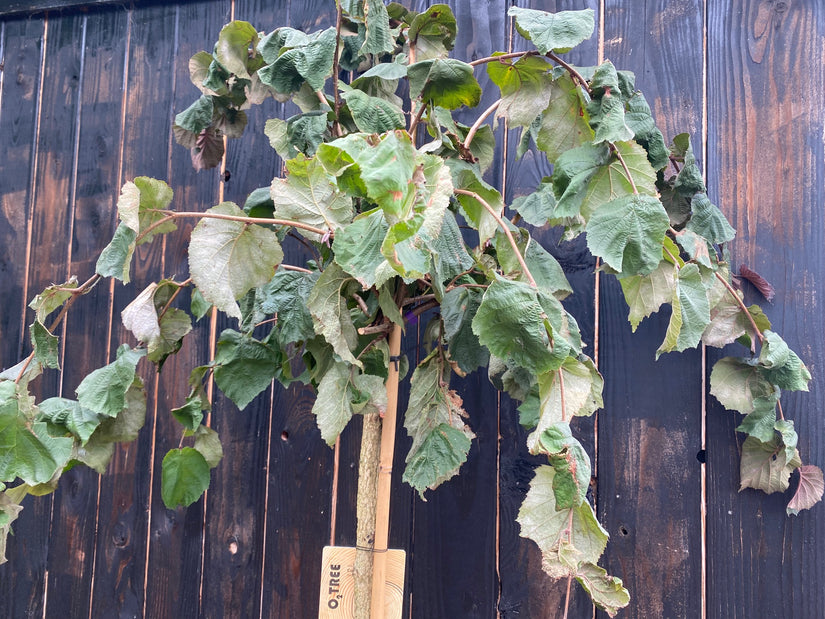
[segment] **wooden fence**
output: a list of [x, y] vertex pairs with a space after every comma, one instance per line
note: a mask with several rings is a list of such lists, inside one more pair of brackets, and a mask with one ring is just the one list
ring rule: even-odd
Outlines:
[[[0, 617], [313, 617], [317, 612], [321, 547], [330, 542], [354, 545], [358, 427], [343, 433], [337, 468], [334, 452], [323, 444], [310, 411], [313, 395], [306, 390], [273, 388], [241, 413], [219, 395], [210, 421], [223, 440], [225, 455], [206, 498], [186, 509], [166, 510], [160, 499], [160, 459], [180, 439], [167, 410], [184, 402], [189, 367], [208, 358], [208, 332], [230, 326], [202, 321], [187, 345], [156, 377], [146, 371], [151, 410], [140, 440], [117, 451], [105, 477], [81, 467], [68, 472], [54, 495], [27, 501], [9, 544], [9, 562], [0, 568]], [[246, 139], [230, 143], [226, 164], [232, 178], [224, 183], [216, 171], [193, 172], [187, 152], [172, 142], [171, 119], [198, 94], [188, 79], [187, 58], [212, 44], [221, 26], [234, 16], [267, 31], [283, 24], [314, 30], [331, 24], [334, 4], [327, 0], [207, 0], [192, 2], [91, 3], [85, 8], [43, 11], [68, 2], [0, 2], [0, 368], [9, 367], [28, 353], [26, 302], [49, 283], [88, 277], [115, 227], [115, 203], [121, 183], [141, 174], [166, 179], [175, 190], [175, 208], [205, 209], [223, 199], [239, 202], [280, 167], [262, 131], [265, 118], [292, 113], [276, 102], [253, 113]], [[576, 64], [594, 64], [603, 57], [635, 73], [667, 138], [688, 130], [706, 168], [710, 193], [740, 233], [731, 248], [734, 268], [746, 263], [767, 278], [778, 291], [766, 313], [815, 374], [810, 392], [783, 397], [786, 414], [796, 422], [805, 459], [825, 466], [822, 423], [825, 377], [825, 4], [816, 0], [453, 0], [460, 30], [455, 56], [467, 60], [521, 45], [505, 12], [510, 4], [549, 10], [595, 8], [598, 34], [570, 56]], [[617, 281], [594, 277], [594, 261], [582, 242], [559, 244], [556, 232], [540, 236], [563, 264], [577, 293], [567, 302], [605, 378], [605, 407], [595, 417], [577, 428], [596, 465], [595, 499], [600, 519], [612, 535], [602, 564], [628, 586], [633, 600], [620, 617], [666, 618], [825, 617], [825, 506], [792, 518], [785, 515], [786, 497], [738, 491], [738, 421], [707, 394], [707, 369], [717, 350], [653, 356], [667, 326], [667, 316], [654, 315], [632, 335]], [[527, 454], [513, 401], [497, 395], [483, 374], [459, 382], [476, 438], [462, 474], [422, 501], [398, 479], [394, 485], [390, 546], [408, 550], [405, 618], [560, 618], [565, 588], [542, 575], [537, 547], [521, 538], [514, 519], [537, 461]], [[189, 229], [140, 251], [133, 286], [103, 284], [76, 304], [68, 318], [61, 372], [49, 372], [34, 386], [39, 395], [72, 394], [83, 374], [108, 362], [119, 342], [128, 340], [118, 315], [140, 287], [158, 275], [186, 277], [186, 254], [177, 240]], [[514, 137], [502, 132], [490, 181], [505, 190], [507, 201], [530, 190], [550, 169], [531, 155], [516, 162]], [[585, 594], [575, 590], [569, 616], [578, 619], [594, 614]], [[395, 475], [399, 478], [409, 440], [401, 429]], [[412, 328], [405, 338], [406, 353], [415, 359], [419, 334]], [[762, 301], [746, 283], [747, 302]], [[495, 100], [491, 89], [479, 109]]]

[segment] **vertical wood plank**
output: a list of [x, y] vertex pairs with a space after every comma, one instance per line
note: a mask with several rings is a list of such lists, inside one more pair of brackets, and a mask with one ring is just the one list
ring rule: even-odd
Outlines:
[[[153, 466], [154, 470], [146, 590], [146, 617], [193, 616], [200, 612], [200, 598], [202, 577], [204, 502], [200, 500], [187, 508], [167, 509], [161, 499], [161, 479], [162, 461], [168, 451], [178, 447], [184, 428], [169, 414], [172, 408], [182, 405], [189, 391], [188, 380], [190, 370], [209, 361], [209, 320], [207, 316], [195, 324], [179, 352], [166, 360], [158, 377]], [[188, 59], [196, 52], [211, 46], [221, 28], [229, 19], [229, 4], [223, 0], [211, 0], [177, 5], [175, 52], [171, 69], [174, 79], [173, 107], [168, 112], [169, 119], [190, 105], [200, 94], [189, 78]], [[180, 146], [167, 134], [166, 138], [171, 142], [167, 172], [163, 176], [175, 192], [173, 207], [177, 209], [203, 211], [218, 203], [219, 173], [214, 170], [198, 172], [193, 169], [189, 151]], [[182, 281], [188, 277], [187, 246], [195, 219], [178, 222], [178, 230], [168, 235], [164, 241], [163, 277]], [[188, 310], [190, 296], [187, 289], [173, 305]]]
[[[97, 12], [89, 16], [78, 16], [83, 22], [83, 39], [79, 38], [72, 44], [83, 57], [79, 97], [76, 174], [71, 181], [70, 193], [74, 198], [67, 215], [73, 215], [71, 256], [68, 264], [62, 259], [55, 264], [83, 281], [93, 274], [98, 251], [108, 242], [114, 216], [113, 209], [118, 177], [118, 152], [126, 23], [125, 11], [117, 9]], [[47, 616], [57, 616], [69, 610], [70, 614], [80, 616], [87, 614], [91, 603], [99, 475], [91, 469], [79, 465], [63, 475], [54, 498], [52, 516], [47, 609]], [[66, 318], [62, 388], [65, 397], [74, 398], [74, 391], [87, 372], [107, 364], [105, 343], [100, 342], [109, 318], [108, 289], [102, 284], [75, 305]], [[74, 145], [67, 145], [59, 155], [69, 162], [75, 157]]]
[[[500, 430], [500, 559], [501, 595], [499, 611], [503, 619], [525, 616], [534, 617], [553, 617], [559, 615], [564, 606], [566, 594], [566, 580], [553, 581], [541, 570], [541, 554], [535, 543], [522, 537], [516, 518], [537, 465], [546, 463], [548, 459], [531, 456], [526, 447], [527, 432], [519, 424], [518, 403], [502, 394]], [[595, 340], [594, 322], [595, 260], [589, 252], [583, 237], [568, 242], [562, 241], [559, 229], [533, 229], [531, 233], [562, 265], [574, 292], [564, 302], [565, 308], [576, 318], [587, 346], [585, 352], [593, 357]], [[519, 161], [514, 157], [521, 131], [513, 130], [508, 133], [505, 198], [509, 205], [515, 197], [532, 193], [544, 177], [552, 174], [552, 168], [542, 153], [528, 152]], [[564, 57], [575, 65], [587, 66], [596, 63], [598, 48], [599, 3], [594, 0], [585, 3], [566, 0], [553, 1], [517, 2], [520, 7], [553, 12], [591, 8], [596, 12], [596, 27], [592, 37]], [[578, 418], [573, 421], [574, 434], [581, 441], [595, 465], [596, 459], [594, 428], [595, 418]], [[575, 584], [571, 589], [569, 617], [589, 617], [593, 610], [589, 597]], [[513, 27], [513, 51], [532, 49], [531, 44], [520, 36]]]
[[[148, 394], [147, 420], [139, 438], [134, 443], [118, 447], [101, 484], [92, 616], [141, 616], [144, 612], [148, 529], [151, 511], [152, 495], [152, 477], [161, 473], [153, 469], [153, 452], [155, 379], [154, 370], [144, 363], [138, 368], [145, 381]], [[175, 6], [151, 6], [130, 11], [125, 89], [126, 102], [121, 181], [143, 175], [164, 179], [168, 171], [170, 119], [175, 38]], [[120, 313], [141, 289], [160, 274], [164, 248], [160, 241], [138, 248], [132, 268], [132, 284], [123, 287], [118, 281], [114, 286], [110, 361], [116, 349], [123, 341], [135, 346], [134, 338], [121, 327]]]
[[[611, 536], [603, 562], [608, 572], [622, 578], [632, 597], [624, 617], [666, 617], [699, 616], [701, 609], [701, 468], [696, 456], [701, 446], [701, 358], [697, 350], [665, 355], [656, 363], [653, 356], [666, 331], [668, 316], [663, 311], [647, 319], [633, 335], [627, 320], [627, 307], [617, 280], [612, 277], [602, 277], [600, 355], [605, 384], [605, 408], [599, 419], [599, 518]], [[605, 2], [604, 55], [619, 68], [635, 71], [637, 87], [644, 92], [667, 142], [677, 133], [689, 131], [698, 153], [701, 149], [703, 3], [697, 0], [655, 1], [643, 4], [622, 0]]]
[[[0, 161], [0, 233], [4, 241], [0, 244], [0, 286], [7, 309], [0, 313], [0, 367], [10, 367], [24, 357], [27, 339], [21, 339], [25, 322], [25, 306], [26, 258], [29, 224], [32, 208], [31, 184], [35, 165], [35, 144], [41, 84], [41, 60], [45, 22], [41, 19], [11, 19], [3, 22], [3, 76], [0, 94], [0, 133], [3, 145]], [[26, 497], [21, 517], [14, 524], [14, 535], [8, 538], [7, 563], [0, 567], [0, 614], [7, 616], [42, 615], [46, 565], [51, 497]]]
[[[415, 498], [412, 545], [414, 549], [407, 580], [412, 599], [410, 615], [414, 617], [495, 617], [498, 598], [498, 580], [496, 572], [496, 529], [498, 418], [498, 395], [482, 371], [463, 379], [453, 377], [451, 385], [464, 400], [464, 408], [469, 414], [468, 424], [476, 435], [465, 463], [457, 476], [426, 495], [427, 501]], [[458, 33], [452, 57], [467, 61], [491, 55], [494, 51], [506, 49], [506, 27], [503, 3], [499, 0], [484, 0], [477, 2], [448, 2], [456, 16]], [[497, 97], [493, 89], [487, 89], [476, 108], [458, 111], [454, 118], [469, 126]], [[499, 150], [487, 181], [500, 188], [503, 164]], [[483, 87], [491, 82], [482, 67], [475, 73]]]
[[[777, 288], [773, 304], [767, 304], [749, 284], [745, 285], [746, 303], [761, 302], [774, 327], [810, 368], [813, 375], [809, 393], [785, 393], [781, 399], [786, 418], [793, 420], [800, 437], [799, 448], [803, 461], [823, 466], [825, 459], [821, 419], [825, 385], [822, 297], [825, 274], [823, 195], [825, 184], [825, 156], [823, 142], [825, 112], [821, 103], [825, 85], [825, 6], [815, 0], [776, 2], [739, 0], [724, 8], [711, 4], [708, 8], [708, 81], [709, 103], [708, 152], [711, 196], [728, 216], [739, 233], [731, 248], [734, 270], [744, 263], [761, 274]], [[785, 507], [796, 485], [794, 473], [791, 492], [767, 496], [755, 490], [738, 491], [739, 449], [744, 436], [733, 436], [740, 416], [722, 408], [711, 395], [708, 400], [708, 617], [816, 617], [825, 605], [825, 558], [822, 552], [825, 518], [822, 503], [796, 517], [785, 516]], [[732, 345], [726, 354], [744, 355], [742, 347]]]

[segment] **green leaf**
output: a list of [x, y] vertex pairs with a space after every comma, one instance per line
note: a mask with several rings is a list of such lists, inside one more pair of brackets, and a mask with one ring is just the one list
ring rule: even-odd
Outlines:
[[610, 61], [606, 61], [596, 69], [591, 84], [593, 98], [587, 105], [587, 110], [590, 117], [590, 123], [595, 133], [593, 143], [608, 142], [619, 142], [631, 140], [634, 136], [633, 131], [626, 125], [624, 100], [619, 89], [618, 77], [614, 66]]
[[[138, 235], [144, 234], [138, 244], [142, 244], [150, 242], [156, 234], [168, 233], [177, 229], [176, 224], [171, 220], [159, 225], [161, 221], [169, 215], [168, 208], [173, 198], [173, 193], [171, 189], [165, 182], [147, 177], [136, 177], [132, 183], [128, 181], [123, 185], [117, 205], [120, 220]], [[152, 232], [146, 235], [146, 229], [153, 227]]]
[[185, 311], [175, 308], [168, 308], [160, 319], [160, 334], [158, 338], [148, 344], [147, 353], [147, 359], [161, 367], [166, 358], [180, 349], [183, 339], [192, 329], [191, 319]]
[[214, 376], [217, 385], [225, 395], [231, 399], [240, 409], [244, 409], [253, 399], [270, 385], [281, 363], [280, 353], [265, 343], [230, 329], [222, 331], [218, 341], [215, 359]]
[[312, 316], [315, 332], [325, 338], [340, 358], [362, 368], [362, 366], [352, 353], [357, 344], [357, 333], [348, 309], [345, 296], [347, 283], [354, 280], [336, 264], [331, 264], [326, 268], [317, 281], [307, 299], [307, 306]]
[[774, 388], [764, 375], [763, 368], [746, 360], [733, 357], [725, 357], [716, 362], [710, 375], [710, 391], [725, 408], [745, 414], [751, 414], [754, 410], [754, 401], [759, 398], [765, 398], [771, 396], [774, 392]]
[[364, 0], [366, 33], [365, 40], [360, 51], [362, 55], [371, 54], [379, 54], [394, 52], [395, 46], [390, 30], [389, 19], [386, 7], [383, 0]]
[[333, 242], [333, 248], [335, 255], [335, 261], [355, 277], [365, 290], [375, 285], [379, 278], [381, 267], [387, 262], [381, 251], [381, 247], [386, 237], [389, 228], [381, 209], [375, 209], [357, 217], [354, 221], [340, 230], [335, 236]]
[[467, 250], [455, 217], [451, 211], [447, 210], [444, 213], [441, 230], [434, 242], [430, 243], [429, 247], [433, 254], [433, 282], [437, 297], [444, 295], [443, 285], [467, 271], [473, 266], [474, 262]]
[[674, 188], [677, 192], [686, 197], [691, 197], [695, 194], [700, 193], [704, 193], [706, 190], [702, 176], [701, 171], [696, 163], [695, 157], [693, 153], [689, 134], [683, 133], [674, 137], [672, 151], [674, 155], [683, 159], [681, 168], [675, 180]]
[[776, 418], [776, 406], [779, 394], [775, 392], [770, 395], [771, 396], [755, 398], [752, 403], [753, 409], [742, 421], [736, 430], [747, 434], [756, 438], [765, 443], [772, 441], [774, 437]]
[[[504, 205], [502, 197], [498, 191], [483, 180], [479, 168], [466, 162], [454, 159], [449, 159], [444, 162], [450, 168], [454, 188], [473, 192], [484, 200], [497, 212], [502, 212]], [[456, 197], [467, 220], [478, 229], [480, 244], [484, 243], [493, 236], [498, 227], [496, 220], [482, 204], [475, 197], [461, 194]]]
[[541, 227], [547, 224], [550, 219], [554, 217], [556, 202], [551, 183], [541, 182], [535, 192], [525, 196], [520, 196], [514, 199], [511, 205], [512, 209], [519, 213], [524, 221], [529, 224], [537, 227]]
[[[825, 488], [825, 483], [822, 470], [818, 467], [814, 465], [802, 465], [797, 468], [800, 477], [797, 489], [787, 508], [788, 515], [798, 515], [799, 511], [810, 508], [822, 499]], [[2, 531], [0, 531], [0, 540], [2, 540]], [[2, 556], [2, 552], [0, 552], [0, 559]]]
[[258, 41], [258, 35], [256, 29], [249, 23], [242, 21], [233, 21], [223, 27], [215, 47], [215, 56], [217, 61], [230, 72], [241, 78], [250, 79], [247, 64], [250, 57], [249, 52], [250, 48], [255, 49]]
[[579, 566], [575, 577], [590, 596], [593, 602], [603, 610], [611, 617], [615, 616], [620, 609], [625, 607], [629, 604], [630, 598], [628, 591], [623, 586], [622, 580], [617, 577], [610, 576], [604, 569], [591, 563], [584, 563]]
[[489, 358], [489, 352], [480, 344], [478, 336], [473, 332], [472, 324], [482, 300], [482, 290], [478, 288], [462, 287], [457, 287], [445, 293], [441, 305], [441, 313], [444, 326], [444, 335], [447, 341], [450, 358], [455, 361], [463, 372], [469, 373], [486, 364]]
[[517, 31], [525, 38], [531, 40], [541, 54], [552, 52], [564, 53], [586, 40], [592, 35], [595, 23], [593, 9], [588, 9], [577, 11], [562, 11], [554, 13], [515, 7], [510, 7], [508, 15], [515, 18]]
[[457, 393], [449, 388], [450, 371], [448, 366], [442, 366], [437, 351], [418, 366], [411, 377], [409, 402], [404, 418], [405, 428], [413, 441], [407, 456], [403, 480], [417, 490], [422, 497], [425, 490], [435, 488], [458, 473], [459, 468], [466, 460], [474, 435], [464, 421], [467, 416], [462, 407], [463, 403]]
[[676, 266], [666, 260], [662, 260], [657, 268], [646, 275], [636, 275], [619, 278], [629, 310], [628, 319], [634, 332], [643, 319], [658, 311], [663, 304], [671, 301], [675, 287]]
[[635, 92], [626, 103], [625, 122], [628, 128], [634, 133], [636, 142], [645, 148], [650, 163], [654, 170], [662, 170], [669, 164], [669, 152], [661, 132], [656, 126], [649, 106], [644, 96], [639, 92]]
[[194, 448], [186, 447], [180, 449], [171, 449], [164, 458], [162, 464], [161, 494], [163, 502], [168, 509], [175, 509], [178, 505], [186, 507], [197, 501], [208, 488], [210, 480], [210, 471], [208, 463], [202, 454]]
[[543, 450], [541, 442], [544, 432], [556, 424], [570, 420], [575, 416], [589, 416], [603, 406], [602, 392], [603, 388], [603, 379], [591, 359], [585, 357], [581, 360], [568, 356], [560, 368], [554, 371], [539, 374], [538, 378], [540, 402], [540, 416], [535, 430], [527, 439], [527, 446], [531, 453], [550, 453]]
[[212, 124], [213, 112], [213, 100], [211, 96], [202, 95], [185, 110], [179, 113], [175, 117], [175, 125], [191, 133], [198, 134], [203, 130]]
[[[236, 301], [251, 289], [264, 284], [273, 277], [275, 269], [283, 259], [283, 254], [275, 232], [263, 227], [225, 219], [211, 219], [203, 218], [192, 231], [189, 248], [189, 265], [192, 279], [205, 300], [231, 316], [241, 319], [240, 309]], [[206, 211], [210, 213], [244, 218], [244, 213], [233, 202], [224, 202]]]
[[521, 536], [534, 541], [542, 551], [542, 567], [553, 579], [576, 575], [579, 564], [596, 563], [606, 547], [608, 535], [598, 522], [589, 504], [585, 500], [574, 508], [557, 510], [553, 486], [556, 473], [552, 466], [542, 465], [537, 468], [526, 497], [519, 511], [517, 520], [521, 527]]
[[[145, 422], [146, 416], [146, 395], [143, 381], [136, 376], [126, 392], [124, 399], [124, 407], [115, 417], [105, 418], [95, 431], [85, 446], [87, 450], [92, 449], [94, 443], [130, 442], [136, 439]], [[105, 471], [105, 462], [102, 467]]]
[[710, 321], [710, 313], [708, 299], [699, 269], [696, 264], [687, 264], [677, 271], [674, 292], [671, 300], [672, 310], [671, 317], [665, 339], [656, 354], [657, 358], [663, 353], [675, 350], [680, 351], [697, 346], [701, 339], [702, 335]]
[[533, 56], [527, 56], [514, 60], [502, 60], [485, 64], [490, 78], [501, 90], [501, 101], [495, 115], [507, 119], [510, 127], [528, 127], [548, 106], [548, 102], [551, 98], [559, 96], [559, 86], [553, 82], [551, 73], [552, 67], [545, 59]]
[[342, 98], [346, 101], [358, 130], [367, 133], [382, 133], [396, 129], [403, 129], [405, 125], [404, 114], [401, 108], [381, 98], [369, 95], [359, 90], [354, 89], [342, 94]]
[[195, 438], [194, 449], [198, 451], [204, 458], [210, 469], [216, 467], [219, 463], [223, 456], [223, 449], [217, 432], [209, 427], [200, 424], [195, 431]]
[[438, 58], [416, 62], [408, 66], [407, 70], [410, 86], [410, 97], [415, 98], [420, 97], [422, 101], [451, 110], [456, 109], [462, 106], [475, 107], [479, 103], [481, 96], [481, 88], [474, 75], [473, 66], [458, 60], [449, 58], [443, 59]]
[[283, 159], [294, 159], [300, 152], [309, 157], [315, 156], [318, 146], [322, 143], [327, 132], [327, 110], [319, 110], [295, 115], [284, 121], [280, 119], [271, 119], [266, 122], [265, 133], [269, 139], [272, 146]]
[[308, 41], [295, 41], [299, 44], [281, 53], [272, 63], [258, 70], [258, 75], [262, 82], [279, 93], [288, 94], [299, 90], [305, 81], [313, 91], [322, 90], [327, 77], [331, 74], [336, 43], [336, 29], [332, 27], [323, 31], [314, 33], [308, 37]]
[[553, 479], [553, 487], [557, 510], [574, 508], [584, 502], [591, 480], [591, 462], [580, 442], [574, 438], [568, 422], [564, 421], [553, 424], [545, 428], [538, 437], [535, 444], [534, 453], [542, 453], [549, 456], [550, 464], [555, 468], [555, 475]]
[[486, 346], [493, 355], [506, 359], [510, 357], [518, 364], [538, 374], [557, 369], [561, 365], [561, 361], [551, 348], [551, 340], [542, 317], [544, 311], [539, 302], [537, 291], [526, 284], [498, 278], [487, 288], [472, 324], [472, 330], [478, 337], [481, 344]]
[[[647, 159], [647, 155], [643, 148], [634, 142], [619, 142], [614, 145], [616, 149], [621, 155], [630, 174], [630, 178], [622, 165], [616, 157], [611, 158], [609, 165], [601, 165], [591, 177], [580, 203], [581, 213], [587, 221], [594, 211], [615, 199], [634, 195], [633, 188], [630, 182], [631, 177], [639, 194], [653, 197], [657, 196], [657, 189], [655, 184], [656, 174]], [[559, 200], [559, 209], [561, 209], [568, 193], [569, 188]]]
[[113, 277], [119, 279], [125, 284], [129, 283], [130, 277], [131, 260], [135, 250], [137, 234], [124, 223], [120, 223], [117, 228], [110, 243], [103, 249], [97, 261], [95, 269], [97, 274], [106, 277]]
[[617, 198], [597, 209], [590, 218], [587, 231], [587, 246], [593, 254], [603, 259], [613, 269], [627, 275], [646, 275], [658, 267], [662, 254], [661, 246], [669, 226], [668, 216], [658, 199], [654, 197], [640, 194]]
[[794, 449], [794, 456], [789, 457], [780, 439], [775, 435], [771, 441], [764, 442], [752, 436], [747, 437], [742, 446], [740, 466], [740, 491], [746, 488], [752, 488], [761, 490], [768, 494], [775, 492], [782, 492], [788, 489], [790, 473], [802, 463]]
[[764, 332], [764, 339], [758, 362], [765, 369], [764, 374], [766, 379], [781, 389], [792, 391], [808, 391], [808, 384], [811, 379], [811, 375], [807, 368], [797, 355], [793, 352], [779, 335], [769, 330]]
[[146, 354], [145, 350], [138, 349], [132, 350], [128, 345], [124, 344], [118, 348], [116, 360], [109, 364], [92, 372], [85, 377], [77, 388], [76, 393], [80, 405], [93, 412], [106, 417], [116, 417], [127, 405], [127, 393], [135, 379], [135, 370], [140, 358]]
[[185, 404], [180, 407], [171, 409], [170, 411], [174, 418], [188, 430], [193, 431], [199, 427], [203, 418], [203, 407], [202, 400], [198, 395], [187, 397]]
[[35, 320], [30, 326], [30, 336], [33, 348], [34, 358], [45, 367], [59, 369], [60, 365], [58, 356], [59, 354], [59, 338], [51, 333], [39, 320]]
[[306, 301], [312, 289], [320, 276], [320, 272], [307, 273], [279, 268], [272, 280], [258, 290], [262, 310], [268, 314], [277, 314], [280, 330], [279, 339], [282, 344], [286, 344], [311, 339], [315, 334], [311, 315], [306, 305]]
[[54, 397], [42, 401], [38, 406], [40, 413], [39, 421], [44, 420], [52, 424], [64, 427], [80, 439], [81, 444], [85, 444], [99, 425], [101, 421], [97, 413], [84, 408], [79, 402], [59, 397]]
[[[702, 336], [702, 342], [708, 346], [722, 347], [735, 341], [747, 333], [748, 337], [755, 336], [747, 314], [733, 298], [726, 291], [719, 301], [711, 310], [711, 321]], [[741, 298], [741, 291], [736, 293]]]
[[[346, 224], [352, 219], [352, 199], [344, 193], [340, 192], [333, 178], [329, 176], [317, 159], [307, 159], [302, 155], [286, 162], [289, 175], [285, 178], [274, 178], [271, 187], [271, 195], [275, 208], [275, 217], [282, 218], [334, 231]], [[320, 235], [300, 229], [296, 229], [300, 234], [314, 241], [321, 241]]]
[[394, 295], [388, 284], [383, 286], [379, 290], [379, 294], [378, 298], [380, 307], [383, 314], [387, 318], [404, 329], [405, 325], [404, 318], [399, 307], [395, 304]]
[[407, 35], [410, 45], [416, 49], [416, 58], [422, 60], [445, 56], [446, 52], [453, 49], [457, 31], [457, 25], [455, 17], [450, 7], [445, 4], [436, 4], [431, 6], [424, 12], [417, 15], [412, 19]]
[[384, 379], [378, 376], [362, 374], [355, 368], [345, 363], [333, 363], [320, 381], [317, 397], [312, 409], [323, 439], [332, 446], [355, 412], [364, 412], [367, 406], [373, 411], [382, 415], [386, 411], [387, 403]]
[[385, 135], [377, 145], [361, 150], [355, 159], [361, 169], [361, 177], [369, 197], [376, 201], [388, 215], [388, 220], [392, 223], [390, 217], [406, 218], [409, 214], [414, 196], [415, 184], [413, 178], [416, 165], [416, 153], [410, 137], [405, 132], [395, 131]]
[[[525, 231], [522, 231], [521, 239], [526, 238], [526, 242], [518, 244], [526, 265], [537, 284], [543, 291], [562, 299], [573, 292], [561, 266], [556, 259]], [[498, 260], [506, 275], [525, 282], [527, 277], [523, 270], [509, 241], [503, 233], [497, 232], [495, 241]]]
[[[585, 144], [579, 147], [566, 149], [556, 159], [551, 180], [557, 199], [557, 203], [555, 211], [557, 217], [580, 217], [588, 188], [594, 176], [610, 162], [610, 150], [603, 144], [597, 145]], [[608, 177], [609, 186], [606, 194], [603, 189], [598, 197], [603, 198], [612, 193], [612, 175]], [[616, 181], [620, 181], [619, 175], [624, 171], [616, 170]], [[631, 188], [622, 195], [633, 195]], [[588, 214], [597, 207], [592, 206], [588, 208]], [[604, 204], [607, 200], [602, 199], [598, 205]]]
[[549, 162], [554, 163], [567, 151], [578, 147], [593, 140], [594, 134], [589, 122], [589, 115], [583, 101], [580, 89], [569, 76], [563, 75], [553, 81], [535, 140], [538, 148], [546, 153]]
[[686, 226], [687, 229], [703, 237], [713, 244], [718, 244], [732, 241], [736, 233], [720, 210], [710, 201], [705, 193], [697, 193], [691, 200], [692, 215]]
[[34, 485], [48, 482], [66, 463], [71, 455], [73, 439], [69, 437], [53, 437], [48, 434], [46, 421], [31, 421], [27, 410], [33, 406], [33, 401], [27, 393], [21, 390], [11, 381], [1, 381], [0, 386], [0, 482], [12, 482], [18, 478], [29, 484]]
[[70, 298], [73, 296], [72, 290], [78, 288], [77, 278], [73, 276], [67, 281], [58, 285], [51, 285], [35, 296], [33, 300], [29, 303], [29, 307], [35, 311], [36, 320], [42, 323], [44, 323], [47, 316], [60, 307]]

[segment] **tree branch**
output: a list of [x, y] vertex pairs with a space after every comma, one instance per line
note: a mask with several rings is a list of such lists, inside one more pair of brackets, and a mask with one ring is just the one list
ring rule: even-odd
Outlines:
[[484, 111], [474, 123], [469, 130], [464, 142], [464, 147], [469, 149], [474, 136], [486, 118], [498, 108], [501, 103], [501, 99], [499, 99]]
[[494, 218], [506, 236], [516, 255], [518, 261], [522, 269], [530, 284], [534, 289], [538, 289], [537, 284], [530, 271], [524, 259], [512, 234], [501, 217], [481, 196], [474, 192], [455, 188], [454, 193], [471, 197], [479, 201], [483, 206]]

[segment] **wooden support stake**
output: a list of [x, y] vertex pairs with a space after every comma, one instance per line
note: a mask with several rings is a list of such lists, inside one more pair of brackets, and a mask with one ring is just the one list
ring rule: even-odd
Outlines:
[[391, 360], [386, 384], [387, 396], [387, 410], [383, 417], [376, 503], [376, 521], [374, 547], [376, 551], [374, 555], [371, 610], [371, 619], [385, 619], [385, 585], [387, 574], [387, 558], [392, 470], [395, 441], [398, 400], [400, 352], [401, 346], [401, 326], [396, 324], [389, 336], [389, 348]]

